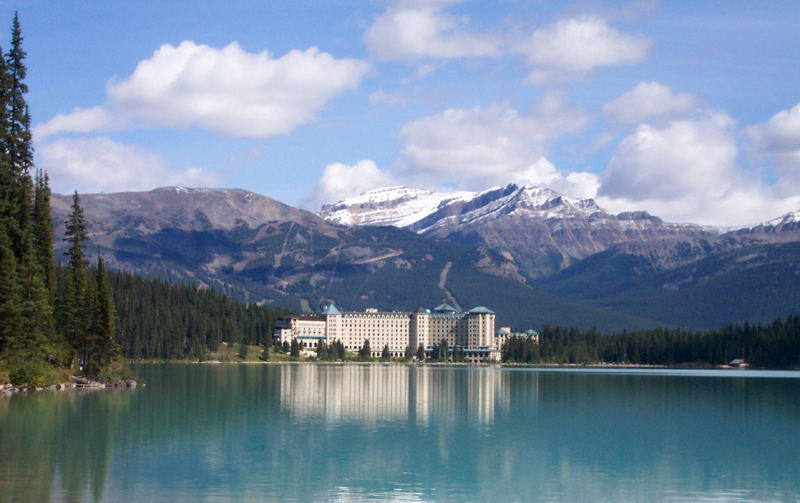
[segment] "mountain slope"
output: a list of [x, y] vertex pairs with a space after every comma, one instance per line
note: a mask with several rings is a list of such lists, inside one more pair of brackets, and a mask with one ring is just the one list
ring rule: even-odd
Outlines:
[[711, 253], [703, 258], [666, 271], [650, 267], [646, 259], [641, 256], [611, 250], [592, 256], [580, 263], [536, 284], [543, 289], [557, 295], [591, 302], [597, 306], [674, 324], [698, 328], [715, 328], [730, 322], [767, 322], [796, 313], [800, 310], [800, 242], [787, 243], [743, 245]]
[[[498, 314], [498, 322], [523, 327], [541, 323], [594, 326], [604, 331], [655, 326], [653, 322], [551, 295], [526, 285], [510, 260], [484, 246], [469, 246], [392, 227], [347, 227], [335, 225], [312, 214], [245, 191], [165, 188], [148, 192], [81, 196], [91, 239], [90, 252], [100, 251], [112, 267], [148, 273], [178, 282], [194, 282], [220, 289], [240, 299], [270, 303], [300, 310], [316, 310], [331, 300], [348, 309], [375, 307], [388, 310], [414, 310], [418, 305], [435, 306], [450, 293], [461, 306], [490, 305]], [[70, 197], [54, 196], [54, 219], [60, 223], [66, 218]], [[63, 225], [57, 226], [57, 236], [63, 236]]]
[[[709, 240], [718, 236], [719, 230], [688, 224], [670, 224], [644, 212], [632, 212], [613, 215], [603, 210], [591, 199], [573, 199], [542, 187], [522, 187], [511, 185], [478, 193], [458, 193], [449, 198], [441, 192], [428, 196], [426, 210], [411, 214], [400, 197], [382, 197], [388, 193], [397, 194], [409, 191], [422, 198], [419, 192], [406, 188], [380, 189], [324, 208], [320, 215], [331, 220], [361, 225], [390, 224], [410, 229], [424, 235], [440, 237], [470, 245], [484, 244], [513, 261], [528, 278], [547, 276], [591, 255], [623, 242], [647, 242], [660, 239]], [[364, 206], [357, 201], [369, 201], [369, 213], [364, 211]], [[437, 209], [430, 211], [435, 201]]]

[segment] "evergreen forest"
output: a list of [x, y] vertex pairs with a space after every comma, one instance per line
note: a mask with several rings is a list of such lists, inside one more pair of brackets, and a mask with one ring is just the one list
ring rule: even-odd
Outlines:
[[720, 329], [703, 332], [674, 328], [670, 328], [602, 335], [595, 330], [583, 331], [575, 328], [545, 327], [540, 331], [538, 342], [530, 337], [511, 337], [503, 347], [502, 361], [512, 363], [549, 364], [581, 364], [603, 362], [674, 366], [708, 367], [728, 364], [735, 359], [744, 359], [755, 368], [777, 368], [792, 369], [800, 368], [800, 315], [796, 315], [765, 325], [736, 325], [730, 324]]

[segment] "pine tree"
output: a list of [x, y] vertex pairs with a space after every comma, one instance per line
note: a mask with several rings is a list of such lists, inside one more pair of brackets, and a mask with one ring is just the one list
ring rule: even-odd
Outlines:
[[20, 305], [21, 297], [18, 280], [16, 258], [11, 248], [9, 239], [2, 221], [0, 221], [0, 356], [2, 356], [7, 341], [12, 339], [20, 331]]
[[360, 358], [365, 359], [370, 359], [371, 357], [371, 351], [370, 344], [368, 339], [365, 339], [365, 340], [362, 347], [359, 351], [359, 354]]
[[8, 344], [10, 350], [13, 354], [43, 360], [47, 357], [54, 357], [53, 353], [48, 355], [46, 346], [53, 338], [53, 314], [48, 291], [42, 281], [42, 274], [36, 257], [33, 252], [33, 245], [29, 241], [24, 247], [28, 252], [18, 264], [18, 280], [20, 287], [20, 304], [21, 322], [19, 332]]
[[33, 216], [33, 231], [34, 245], [38, 261], [42, 270], [44, 283], [50, 294], [51, 304], [55, 301], [56, 286], [55, 275], [55, 264], [53, 251], [54, 233], [50, 201], [51, 197], [48, 174], [40, 170], [36, 174], [35, 182]]
[[19, 263], [28, 252], [24, 247], [29, 241], [25, 236], [31, 229], [31, 197], [33, 189], [29, 171], [33, 164], [33, 152], [30, 128], [30, 116], [24, 96], [28, 89], [24, 82], [27, 72], [24, 61], [26, 55], [22, 47], [22, 40], [18, 16], [16, 12], [12, 28], [12, 45], [4, 60], [2, 69], [3, 79], [0, 101], [3, 105], [0, 137], [3, 152], [1, 181], [2, 187], [0, 217], [8, 216], [12, 219], [6, 225], [12, 247]]
[[65, 253], [69, 258], [69, 272], [68, 279], [71, 283], [64, 295], [62, 308], [65, 309], [64, 325], [63, 330], [69, 343], [81, 359], [85, 361], [89, 347], [89, 307], [89, 297], [87, 273], [87, 264], [84, 251], [87, 238], [87, 228], [83, 211], [80, 205], [80, 199], [76, 190], [73, 197], [72, 210], [66, 222], [65, 239], [70, 244], [69, 248]]
[[9, 77], [8, 115], [9, 137], [6, 147], [10, 158], [10, 162], [16, 172], [20, 174], [27, 174], [29, 169], [33, 166], [33, 153], [30, 126], [30, 116], [24, 96], [29, 90], [24, 81], [27, 71], [24, 61], [26, 54], [22, 47], [22, 39], [18, 14], [15, 13], [12, 28], [12, 34], [11, 47], [6, 57], [7, 72]]
[[103, 259], [99, 255], [97, 266], [94, 294], [92, 305], [91, 330], [89, 341], [89, 351], [86, 370], [88, 374], [94, 375], [107, 366], [119, 356], [119, 348], [113, 338], [115, 326], [115, 313], [113, 300], [110, 292]]

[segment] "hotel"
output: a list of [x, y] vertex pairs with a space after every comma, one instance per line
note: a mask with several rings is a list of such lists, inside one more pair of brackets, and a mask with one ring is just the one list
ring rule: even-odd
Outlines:
[[414, 353], [421, 344], [428, 354], [444, 339], [450, 348], [458, 347], [463, 350], [467, 361], [500, 361], [500, 348], [495, 332], [495, 312], [480, 306], [461, 313], [451, 306], [443, 304], [432, 310], [420, 308], [413, 312], [381, 312], [373, 308], [362, 312], [340, 311], [331, 303], [320, 315], [307, 315], [286, 317], [279, 320], [273, 337], [280, 343], [290, 342], [295, 338], [302, 348], [314, 350], [322, 340], [329, 345], [339, 339], [347, 351], [356, 352], [364, 346], [365, 341], [369, 341], [372, 357], [381, 356], [383, 348], [388, 346], [391, 357], [403, 357], [408, 346]]

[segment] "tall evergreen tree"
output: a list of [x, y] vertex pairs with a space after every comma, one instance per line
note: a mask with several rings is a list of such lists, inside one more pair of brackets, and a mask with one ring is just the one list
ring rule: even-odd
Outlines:
[[69, 248], [65, 253], [69, 259], [69, 272], [67, 281], [72, 283], [66, 290], [61, 303], [65, 311], [63, 331], [69, 343], [81, 359], [85, 361], [89, 347], [89, 297], [87, 273], [87, 262], [85, 256], [85, 247], [87, 239], [87, 228], [83, 210], [80, 204], [80, 199], [77, 190], [73, 196], [73, 201], [70, 214], [65, 223], [65, 239], [69, 244]]
[[30, 116], [24, 95], [29, 91], [24, 81], [27, 71], [24, 62], [26, 54], [22, 47], [22, 39], [18, 16], [15, 12], [12, 30], [11, 47], [4, 59], [2, 71], [3, 76], [1, 101], [3, 106], [2, 133], [0, 137], [3, 152], [2, 181], [3, 201], [0, 216], [8, 216], [12, 220], [5, 225], [18, 261], [22, 261], [24, 255], [29, 252], [23, 247], [31, 241], [24, 236], [31, 231], [31, 209], [32, 182], [28, 171], [33, 165], [33, 152], [30, 128]]
[[49, 186], [49, 178], [46, 172], [38, 170], [36, 174], [35, 183], [33, 215], [33, 236], [36, 253], [43, 275], [43, 281], [50, 294], [51, 304], [55, 299], [56, 286], [55, 275], [55, 265], [53, 249], [54, 239], [54, 233], [51, 206], [51, 192]]
[[24, 95], [28, 92], [28, 88], [24, 81], [28, 72], [24, 62], [26, 54], [22, 47], [22, 39], [18, 14], [15, 14], [12, 26], [11, 47], [6, 57], [9, 92], [7, 105], [8, 113], [9, 138], [6, 147], [10, 158], [10, 162], [16, 172], [26, 174], [33, 165], [33, 153], [30, 126], [30, 116]]
[[9, 239], [2, 221], [0, 221], [0, 356], [2, 356], [7, 341], [12, 339], [19, 332], [21, 324], [20, 304], [21, 298], [18, 280], [16, 258], [11, 248]]
[[[42, 360], [46, 357], [54, 357], [51, 350], [47, 345], [53, 338], [53, 316], [49, 293], [42, 281], [42, 275], [37, 258], [33, 252], [33, 244], [29, 242], [23, 246], [28, 251], [19, 263], [18, 268], [18, 274], [20, 289], [20, 301], [21, 325], [18, 333], [8, 344], [9, 349], [14, 355], [33, 359]], [[30, 241], [30, 233], [27, 233], [28, 241]]]
[[91, 318], [91, 332], [88, 343], [86, 374], [95, 375], [102, 369], [108, 366], [119, 354], [119, 347], [115, 342], [113, 337], [115, 326], [114, 304], [111, 295], [103, 259], [99, 255], [97, 266]]

